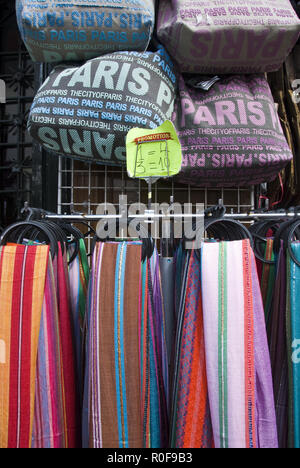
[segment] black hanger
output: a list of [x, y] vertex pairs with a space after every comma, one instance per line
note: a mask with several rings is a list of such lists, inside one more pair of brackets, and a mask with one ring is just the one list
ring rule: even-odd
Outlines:
[[256, 258], [265, 264], [274, 265], [276, 264], [276, 261], [270, 260], [265, 259], [265, 251], [261, 246], [266, 244], [268, 240], [267, 235], [268, 231], [271, 230], [273, 231], [273, 238], [275, 238], [275, 234], [279, 231], [281, 225], [286, 222], [286, 218], [279, 219], [273, 218], [274, 219], [256, 221], [249, 229], [254, 239], [254, 248], [253, 248]]
[[222, 218], [220, 219], [216, 219], [209, 221], [205, 221], [205, 230], [209, 233], [211, 230], [214, 234], [216, 239], [231, 241], [238, 240], [249, 239], [252, 247], [253, 247], [253, 238], [249, 230], [240, 222], [236, 220], [230, 219]]
[[13, 224], [6, 229], [2, 234], [0, 241], [0, 245], [6, 245], [7, 242], [15, 242], [14, 238], [12, 235], [15, 230], [20, 230], [20, 228], [29, 227], [33, 227], [37, 229], [40, 233], [44, 235], [44, 239], [46, 239], [50, 245], [50, 251], [53, 259], [58, 253], [58, 247], [56, 239], [53, 234], [53, 232], [44, 225], [36, 221], [22, 221]]
[[219, 219], [219, 218], [223, 218], [226, 213], [226, 208], [221, 199], [219, 199], [218, 205], [208, 208], [204, 211], [205, 217], [206, 218], [211, 218], [211, 217]]
[[50, 221], [46, 220], [48, 221], [42, 221], [42, 222], [45, 226], [46, 224], [48, 228], [51, 229], [57, 240], [57, 242], [59, 242], [61, 246], [62, 254], [64, 254], [66, 246], [68, 242], [68, 238], [66, 234], [62, 228], [57, 223]]
[[[274, 251], [278, 254], [280, 249], [281, 243], [283, 240], [284, 248], [288, 249], [288, 240], [290, 236], [290, 233], [293, 228], [293, 225], [298, 223], [299, 219], [298, 217], [298, 219], [294, 219], [283, 222], [275, 234], [274, 239]], [[297, 225], [295, 231], [297, 236], [300, 236], [300, 232], [299, 225]]]
[[40, 235], [40, 231], [37, 226], [44, 226], [51, 232], [55, 239], [57, 243], [60, 243], [62, 252], [63, 255], [65, 251], [65, 245], [68, 240], [66, 235], [63, 231], [58, 225], [50, 221], [40, 220], [38, 221], [34, 221], [34, 226], [31, 224], [23, 223], [23, 227], [20, 228], [16, 234], [15, 239], [16, 243], [20, 244], [26, 236], [29, 240], [35, 241], [39, 238], [41, 241]]
[[[240, 240], [245, 239], [249, 239], [252, 247], [254, 243], [253, 238], [250, 232], [243, 224], [238, 221], [231, 219], [227, 219], [223, 217], [226, 213], [226, 208], [224, 204], [222, 199], [219, 199], [217, 205], [206, 209], [204, 213], [205, 217], [204, 222], [204, 231], [206, 231], [210, 237], [216, 239], [226, 241]], [[193, 233], [197, 232], [197, 224], [195, 218], [192, 223], [192, 227]], [[185, 241], [189, 240], [190, 242], [191, 239], [185, 236]]]
[[49, 237], [44, 230], [37, 227], [37, 223], [41, 223], [38, 221], [34, 221], [34, 225], [31, 221], [29, 222], [20, 222], [20, 225], [14, 229], [14, 231], [10, 233], [9, 242], [20, 244], [24, 243], [24, 239], [34, 241], [38, 239], [40, 243], [49, 243]]
[[75, 244], [75, 248], [73, 253], [68, 262], [68, 265], [72, 264], [75, 259], [79, 253], [80, 247], [79, 243], [80, 239], [84, 239], [84, 235], [79, 229], [72, 225], [67, 223], [59, 223], [59, 225], [63, 231], [65, 231], [67, 234], [72, 235], [74, 240], [69, 241], [68, 239], [67, 241], [67, 245], [71, 244]]
[[297, 241], [298, 240], [300, 240], [300, 229], [299, 231], [300, 224], [300, 220], [298, 219], [290, 228], [288, 232], [287, 241], [288, 249], [290, 256], [295, 264], [300, 267], [300, 262], [295, 255], [292, 249], [292, 242], [295, 241], [295, 236]]
[[[155, 244], [153, 239], [150, 235], [148, 231], [143, 226], [140, 222], [135, 228], [140, 232], [139, 238], [142, 242], [142, 262], [146, 261], [146, 258], [150, 259], [152, 256], [155, 248]], [[105, 239], [100, 239], [96, 234], [92, 241], [92, 253], [94, 250], [95, 246], [98, 241], [105, 242], [114, 239], [112, 232], [113, 227], [107, 230], [107, 233]], [[127, 227], [131, 221], [129, 218], [125, 223], [118, 218], [118, 226], [120, 229], [120, 223]], [[110, 225], [107, 223], [108, 227]]]

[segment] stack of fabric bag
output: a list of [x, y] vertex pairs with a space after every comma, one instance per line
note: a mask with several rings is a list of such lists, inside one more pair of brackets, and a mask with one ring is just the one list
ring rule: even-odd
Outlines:
[[[85, 248], [82, 242], [76, 262], [68, 265], [69, 252], [61, 242], [51, 248], [24, 240], [24, 245], [20, 242], [3, 243], [0, 252], [0, 394], [3, 410], [0, 416], [0, 447], [95, 447], [99, 448], [234, 447], [278, 447], [272, 376], [263, 307], [253, 253], [249, 241], [205, 243], [201, 251], [186, 251], [180, 247], [176, 253], [174, 317], [176, 322], [175, 363], [168, 355], [172, 346], [167, 347], [162, 285], [157, 251], [145, 258], [140, 241], [97, 243], [89, 274]], [[31, 136], [54, 156], [64, 156], [100, 164], [124, 166], [126, 162], [126, 135], [134, 127], [152, 129], [172, 119], [182, 145], [183, 160], [178, 182], [202, 187], [238, 187], [274, 181], [282, 170], [297, 173], [299, 161], [293, 159], [292, 142], [287, 125], [284, 130], [265, 74], [281, 69], [299, 38], [300, 21], [289, 0], [223, 1], [221, 6], [212, 0], [202, 7], [189, 0], [142, 1], [72, 0], [61, 4], [48, 1], [15, 0], [20, 33], [33, 61], [53, 64], [53, 70], [37, 92], [29, 115], [28, 128]], [[290, 264], [290, 309], [297, 305], [297, 268]], [[291, 368], [289, 376], [295, 381], [292, 402], [298, 402], [297, 370]], [[290, 437], [297, 446], [298, 424], [297, 417]], [[300, 412], [290, 403], [290, 420]], [[265, 307], [271, 302], [267, 291], [262, 293]], [[292, 116], [296, 125], [299, 114], [297, 105]], [[298, 320], [291, 314], [291, 324], [298, 326]], [[234, 282], [229, 282], [232, 270], [236, 273]], [[292, 102], [290, 81], [286, 88]]]
[[[39, 90], [33, 103], [28, 123], [29, 132], [42, 146], [53, 153], [106, 165], [126, 165], [126, 134], [134, 127], [149, 129], [157, 127], [168, 119], [173, 121], [182, 144], [183, 162], [178, 182], [203, 187], [239, 187], [274, 181], [285, 167], [290, 168], [294, 149], [295, 159], [299, 159], [298, 151], [284, 133], [267, 79], [266, 74], [280, 69], [299, 38], [300, 22], [289, 0], [280, 0], [267, 5], [263, 0], [254, 3], [246, 1], [238, 2], [224, 1], [220, 7], [213, 1], [198, 7], [191, 0], [141, 1], [130, 3], [123, 1], [113, 5], [98, 0], [88, 4], [80, 0], [57, 6], [41, 5], [25, 0], [17, 0], [17, 14], [20, 31], [32, 59], [57, 65]], [[298, 162], [293, 162], [297, 172]]]

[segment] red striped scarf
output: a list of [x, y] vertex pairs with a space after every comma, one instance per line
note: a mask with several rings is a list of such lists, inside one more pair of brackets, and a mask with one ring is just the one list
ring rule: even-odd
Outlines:
[[46, 284], [38, 350], [38, 365], [36, 387], [35, 412], [33, 438], [33, 448], [79, 448], [81, 444], [80, 435], [81, 430], [80, 417], [80, 404], [77, 389], [77, 379], [75, 361], [75, 349], [70, 306], [66, 258], [59, 247], [57, 258], [49, 262]]
[[1, 409], [0, 416], [0, 448], [31, 448], [31, 441], [34, 410], [35, 382], [38, 343], [46, 274], [47, 264], [49, 256], [49, 246], [27, 246], [20, 245], [16, 246], [5, 246], [0, 249], [0, 405]]

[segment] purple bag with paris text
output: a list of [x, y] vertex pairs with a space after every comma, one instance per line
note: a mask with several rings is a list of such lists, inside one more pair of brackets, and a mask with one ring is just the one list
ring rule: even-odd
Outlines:
[[184, 0], [160, 0], [158, 4], [157, 33], [160, 43], [164, 45], [168, 52], [176, 61], [181, 73], [190, 73], [211, 74], [220, 73], [224, 74], [259, 73], [275, 71], [280, 68], [298, 40], [300, 32], [300, 21], [289, 0], [236, 0], [206, 1]]
[[181, 142], [183, 158], [181, 172], [177, 177], [179, 182], [186, 183], [201, 187], [221, 187], [246, 186], [253, 185], [274, 180], [282, 169], [292, 160], [293, 156], [283, 132], [271, 91], [264, 75], [240, 75], [224, 77], [207, 91], [196, 89], [189, 85], [180, 76], [179, 85], [179, 91], [172, 120], [177, 130]]

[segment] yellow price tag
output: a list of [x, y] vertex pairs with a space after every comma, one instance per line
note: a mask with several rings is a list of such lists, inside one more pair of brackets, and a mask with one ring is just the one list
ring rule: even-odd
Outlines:
[[129, 176], [133, 178], [166, 177], [170, 177], [179, 173], [181, 169], [182, 159], [182, 152], [181, 145], [174, 126], [171, 121], [165, 121], [163, 125], [153, 130], [148, 130], [137, 128], [131, 129], [127, 135], [126, 143], [127, 171]]

